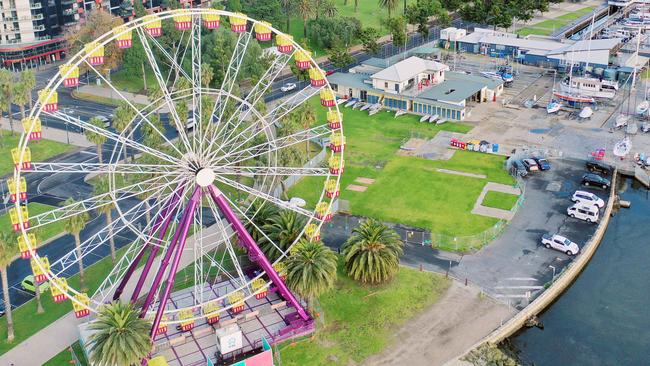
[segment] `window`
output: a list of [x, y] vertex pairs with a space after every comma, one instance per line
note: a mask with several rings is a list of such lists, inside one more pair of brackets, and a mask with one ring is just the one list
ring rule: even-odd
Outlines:
[[388, 88], [389, 87], [388, 82], [385, 82], [384, 85], [385, 88]]

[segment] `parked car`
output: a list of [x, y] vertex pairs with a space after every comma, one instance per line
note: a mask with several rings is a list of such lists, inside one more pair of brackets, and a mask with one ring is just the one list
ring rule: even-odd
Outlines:
[[298, 86], [294, 83], [286, 83], [280, 88], [282, 92], [287, 92], [292, 90], [296, 88]]
[[595, 205], [599, 208], [603, 208], [605, 203], [603, 200], [594, 194], [589, 192], [578, 190], [573, 195], [571, 199], [574, 203], [580, 203], [584, 205], [591, 204]]
[[524, 159], [522, 162], [525, 168], [528, 172], [537, 171], [539, 170], [539, 167], [534, 159]]
[[522, 177], [527, 175], [527, 171], [522, 161], [518, 160], [513, 160], [512, 165], [513, 174], [515, 174]]
[[607, 179], [600, 176], [596, 174], [590, 173], [586, 173], [588, 174], [584, 174], [580, 183], [586, 186], [595, 186], [600, 187], [604, 189], [609, 189], [611, 182]]
[[599, 211], [598, 207], [592, 204], [584, 205], [579, 203], [575, 204], [567, 209], [567, 213], [570, 217], [579, 219], [590, 223], [594, 223], [598, 221], [599, 217]]
[[562, 236], [557, 234], [553, 235], [547, 234], [543, 234], [541, 241], [544, 246], [549, 249], [554, 249], [565, 253], [568, 255], [575, 255], [579, 253], [579, 248], [577, 244], [566, 238]]
[[195, 122], [194, 117], [189, 117], [186, 122], [186, 130], [192, 130], [195, 126], [196, 123]]
[[542, 171], [550, 170], [551, 168], [551, 166], [547, 159], [535, 157], [533, 157], [533, 158], [539, 167]]
[[327, 71], [326, 72], [326, 76], [329, 76], [335, 73], [337, 71], [333, 70], [329, 70]]
[[611, 166], [603, 162], [596, 160], [591, 160], [586, 162], [586, 169], [591, 172], [595, 173], [599, 173], [604, 175], [607, 176], [611, 175], [613, 170]]
[[98, 115], [94, 117], [96, 118], [102, 122], [104, 128], [106, 128], [110, 127], [111, 123], [111, 120], [107, 117], [102, 115]]
[[[21, 285], [22, 289], [33, 294], [35, 294], [34, 276], [32, 275], [28, 275], [22, 280]], [[39, 285], [39, 290], [41, 294], [42, 294], [49, 290], [50, 285], [49, 282], [44, 282], [40, 284]]]

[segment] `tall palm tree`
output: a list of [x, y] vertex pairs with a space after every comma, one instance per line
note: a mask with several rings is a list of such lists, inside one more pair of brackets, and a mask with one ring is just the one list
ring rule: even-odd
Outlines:
[[278, 215], [278, 211], [277, 206], [270, 204], [265, 204], [265, 201], [260, 199], [255, 199], [248, 208], [246, 215], [248, 217], [252, 217], [252, 221], [245, 221], [245, 229], [250, 233], [251, 237], [259, 244], [265, 241], [266, 239], [261, 231], [265, 226], [271, 223], [271, 219]]
[[386, 9], [388, 12], [388, 17], [391, 18], [391, 15], [392, 11], [396, 9], [398, 5], [398, 0], [379, 0], [379, 6], [382, 8]]
[[31, 98], [28, 93], [26, 86], [22, 82], [18, 82], [14, 84], [14, 89], [13, 100], [14, 104], [18, 105], [20, 109], [21, 117], [23, 120], [25, 117], [25, 107], [29, 102]]
[[[107, 141], [107, 137], [101, 134], [96, 133], [88, 129], [85, 129], [84, 132], [85, 135], [88, 140], [96, 145], [98, 161], [101, 165], [103, 162], [102, 152], [103, 144]], [[96, 117], [92, 117], [89, 121], [90, 124], [94, 126], [99, 128], [104, 129], [104, 123], [100, 119]]]
[[309, 19], [314, 16], [315, 11], [312, 0], [297, 0], [295, 6], [296, 11], [303, 21], [303, 35], [306, 39], [307, 35], [307, 24]]
[[286, 284], [294, 291], [307, 300], [311, 311], [313, 304], [315, 298], [324, 292], [333, 287], [335, 281], [337, 276], [337, 257], [335, 253], [320, 242], [310, 242], [303, 239], [295, 246], [286, 262]]
[[274, 261], [279, 258], [282, 252], [286, 252], [289, 248], [298, 238], [305, 225], [305, 218], [294, 211], [285, 210], [270, 219], [268, 224], [264, 225], [262, 229], [275, 244], [265, 241], [260, 244], [260, 248], [269, 260]]
[[324, 0], [320, 5], [320, 12], [322, 12], [325, 16], [329, 18], [333, 18], [337, 16], [339, 12], [338, 8], [332, 0]]
[[399, 258], [403, 252], [403, 243], [397, 233], [380, 222], [373, 219], [369, 219], [353, 230], [353, 234], [343, 246], [343, 254], [347, 273], [354, 279], [363, 283], [376, 284], [384, 282], [392, 278], [397, 272], [399, 268]]
[[2, 101], [2, 109], [8, 112], [11, 132], [12, 136], [14, 134], [13, 121], [13, 115], [11, 111], [11, 106], [13, 103], [13, 99], [15, 84], [14, 80], [13, 73], [5, 69], [0, 69], [0, 97], [1, 95], [0, 101]]
[[[131, 132], [131, 123], [134, 118], [136, 114], [129, 104], [125, 102], [121, 102], [114, 112], [113, 125], [117, 131], [126, 136], [129, 136]], [[125, 163], [127, 159], [127, 149], [125, 145], [123, 148], [124, 157]]]
[[124, 304], [118, 301], [101, 306], [96, 320], [89, 324], [89, 330], [94, 331], [90, 336], [88, 342], [90, 349], [90, 359], [92, 363], [101, 366], [130, 366], [139, 364], [140, 360], [147, 356], [152, 351], [152, 340], [149, 334], [151, 324], [146, 320], [139, 317], [139, 312], [132, 303]]
[[[82, 292], [86, 291], [84, 269], [81, 248], [80, 233], [84, 228], [87, 222], [91, 218], [87, 212], [82, 212], [65, 219], [65, 230], [72, 234], [75, 241], [76, 253], [78, 258], [80, 281]], [[61, 204], [65, 206], [74, 204], [76, 202], [73, 198], [69, 198]]]
[[20, 82], [25, 85], [26, 92], [28, 96], [30, 108], [34, 107], [33, 106], [32, 92], [36, 86], [36, 80], [34, 72], [29, 69], [21, 72], [20, 77]]
[[[299, 121], [302, 126], [304, 130], [309, 130], [311, 126], [315, 123], [317, 118], [315, 109], [312, 103], [306, 103], [301, 106], [298, 114], [299, 116]], [[309, 140], [305, 142], [306, 156], [307, 160], [309, 160], [310, 150], [310, 144]]]
[[[185, 100], [180, 100], [182, 101], [177, 102], [175, 107], [176, 111], [177, 114], [180, 120], [180, 126], [178, 126], [174, 125], [174, 127], [178, 130], [178, 128], [185, 128], [186, 120], [188, 117], [188, 113], [189, 113], [187, 104]], [[179, 131], [179, 135], [181, 131]]]
[[12, 233], [2, 230], [0, 233], [0, 274], [2, 285], [4, 307], [7, 324], [7, 341], [11, 343], [14, 339], [14, 328], [8, 282], [7, 273], [7, 268], [11, 263], [18, 252], [16, 237]]
[[[112, 209], [114, 208], [114, 204], [111, 200], [110, 203], [100, 206], [97, 209], [98, 213], [105, 215], [105, 221], [108, 228], [109, 244], [110, 248], [110, 252], [112, 263], [115, 264], [116, 258], [116, 254], [115, 243], [113, 235], [112, 218]], [[104, 175], [100, 175], [94, 185], [93, 190], [93, 195], [100, 195], [108, 193], [110, 189], [110, 185], [108, 179], [108, 177]]]
[[164, 133], [164, 126], [161, 121], [159, 115], [155, 114], [147, 117], [149, 123], [145, 122], [141, 124], [141, 130], [143, 138], [143, 142], [147, 147], [157, 148], [161, 146], [163, 142], [163, 138], [160, 133]]
[[201, 66], [201, 82], [203, 87], [208, 87], [210, 84], [214, 76], [214, 72], [212, 69], [211, 65], [208, 63], [202, 63]]

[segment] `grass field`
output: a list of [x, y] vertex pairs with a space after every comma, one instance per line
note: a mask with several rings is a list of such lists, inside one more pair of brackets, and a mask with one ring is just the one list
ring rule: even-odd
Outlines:
[[[400, 223], [428, 229], [435, 233], [463, 236], [479, 233], [494, 225], [498, 220], [471, 214], [473, 206], [487, 181], [513, 185], [513, 180], [503, 168], [503, 158], [499, 156], [458, 150], [450, 160], [431, 160], [395, 155], [403, 141], [415, 133], [427, 138], [432, 137], [442, 129], [466, 133], [471, 129], [467, 124], [451, 123], [435, 126], [419, 123], [417, 116], [405, 115], [395, 119], [393, 113], [381, 112], [372, 117], [358, 110], [343, 109], [344, 130], [347, 144], [345, 154], [346, 165], [341, 184], [341, 199], [348, 200], [352, 214], [377, 218], [381, 220]], [[289, 197], [302, 197], [313, 207], [322, 189], [323, 177], [307, 177], [289, 190]], [[361, 185], [353, 181], [359, 177], [376, 179], [363, 193], [345, 189], [350, 184]], [[474, 178], [437, 172], [437, 168], [487, 175], [487, 179]]]
[[[138, 75], [128, 74], [125, 70], [121, 70], [111, 74], [111, 82], [115, 87], [117, 89], [121, 91], [127, 91], [133, 93], [140, 93], [147, 94], [144, 90], [144, 85], [142, 77], [142, 73], [138, 73]], [[147, 68], [145, 73], [147, 81], [147, 86], [157, 85], [157, 81], [154, 74]]]
[[[73, 98], [92, 102], [109, 106], [118, 107], [122, 101], [119, 96], [115, 93], [112, 99], [110, 96], [106, 97], [77, 91], [73, 91], [72, 94]], [[139, 103], [132, 102], [133, 105], [138, 108], [143, 109], [147, 106]], [[111, 89], [106, 89], [107, 95], [111, 95]]]
[[[41, 243], [46, 240], [55, 236], [64, 231], [65, 222], [57, 221], [39, 228], [38, 230], [37, 237], [38, 242]], [[39, 214], [53, 210], [55, 207], [33, 202], [28, 204], [28, 211], [31, 216]], [[0, 230], [4, 231], [9, 233], [13, 231], [12, 228], [10, 218], [8, 213], [0, 215]]]
[[339, 278], [334, 289], [320, 296], [319, 301], [324, 315], [324, 325], [318, 328], [314, 338], [301, 341], [294, 346], [283, 344], [280, 351], [283, 366], [304, 365], [343, 365], [360, 364], [371, 355], [378, 353], [395, 341], [393, 334], [397, 328], [418, 313], [435, 303], [449, 286], [449, 281], [440, 275], [401, 268], [397, 276], [391, 283], [376, 287], [362, 286], [346, 276], [340, 265], [339, 270]]
[[552, 34], [556, 30], [568, 24], [572, 21], [581, 17], [593, 11], [595, 7], [585, 7], [570, 13], [551, 19], [546, 20], [527, 27], [522, 28], [516, 32], [521, 36], [534, 35], [540, 35], [547, 36]]
[[[48, 361], [42, 366], [59, 366], [73, 364], [73, 361], [71, 353], [69, 349], [66, 349]], [[73, 350], [80, 363], [81, 364], [74, 364], [77, 366], [84, 366], [88, 365], [88, 361], [86, 360], [85, 355], [79, 342], [75, 342], [72, 346], [72, 350]]]
[[488, 191], [482, 203], [483, 207], [484, 206], [506, 210], [511, 210], [514, 206], [518, 200], [518, 196], [506, 193], [494, 191]]
[[[4, 158], [0, 160], [0, 176], [4, 176], [13, 172], [14, 166], [11, 156], [11, 149], [16, 148], [18, 144], [21, 135], [18, 131], [22, 131], [22, 127], [20, 125], [20, 121], [16, 120], [14, 122], [14, 127], [17, 132], [12, 137], [10, 132], [5, 130], [1, 130], [2, 137], [1, 138], [0, 153]], [[42, 139], [44, 140], [30, 142], [28, 145], [31, 151], [32, 157], [32, 161], [44, 161], [55, 156], [75, 149], [75, 146], [65, 144], [50, 140]]]

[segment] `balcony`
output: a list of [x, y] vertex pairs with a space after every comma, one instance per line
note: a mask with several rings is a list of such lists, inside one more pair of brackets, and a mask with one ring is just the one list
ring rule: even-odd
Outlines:
[[18, 21], [18, 17], [17, 16], [13, 16], [11, 17], [6, 17], [2, 20], [5, 21]]
[[62, 11], [62, 14], [65, 15], [72, 15], [76, 13], [76, 11], [75, 10], [70, 8], [71, 9], [66, 9]]
[[38, 3], [30, 3], [30, 9], [40, 9], [42, 8], [42, 4], [40, 2]]
[[42, 41], [49, 40], [52, 38], [48, 35], [44, 36], [36, 37], [34, 38], [38, 41]]
[[44, 19], [44, 15], [41, 13], [37, 14], [36, 14], [32, 16], [32, 20], [42, 20]]
[[45, 26], [43, 25], [36, 25], [38, 26], [34, 26], [33, 29], [35, 31], [43, 31], [45, 30]]

